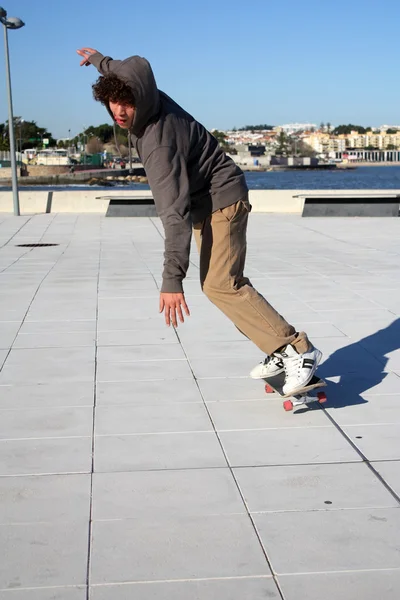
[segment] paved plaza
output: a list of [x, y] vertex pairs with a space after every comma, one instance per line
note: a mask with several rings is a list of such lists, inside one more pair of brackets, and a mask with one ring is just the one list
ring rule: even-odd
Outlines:
[[[184, 285], [191, 316], [179, 329], [167, 328], [157, 310], [163, 259], [163, 231], [159, 219], [112, 219], [99, 215], [50, 214], [16, 217], [0, 213], [0, 600], [377, 600], [400, 599], [400, 219], [303, 218], [289, 215], [250, 214], [247, 274], [256, 288], [299, 330], [304, 330], [325, 356], [318, 373], [328, 380], [328, 403], [285, 413], [281, 399], [264, 394], [263, 382], [250, 380], [247, 373], [264, 357], [201, 293], [198, 277], [198, 257], [193, 243], [189, 273]], [[31, 243], [50, 243], [49, 247], [20, 247]]]

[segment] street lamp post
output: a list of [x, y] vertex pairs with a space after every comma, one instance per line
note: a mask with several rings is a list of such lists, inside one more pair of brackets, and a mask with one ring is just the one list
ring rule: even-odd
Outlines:
[[25, 121], [23, 120], [25, 119], [20, 119], [19, 122], [19, 150], [22, 155], [22, 126]]
[[9, 121], [10, 152], [11, 156], [12, 183], [13, 197], [14, 215], [19, 216], [20, 212], [18, 189], [17, 168], [15, 150], [14, 126], [13, 117], [12, 98], [9, 54], [8, 41], [8, 29], [18, 29], [24, 26], [23, 21], [15, 17], [7, 17], [7, 11], [0, 6], [0, 22], [3, 24], [4, 30], [5, 56], [6, 64], [7, 91], [8, 97]]

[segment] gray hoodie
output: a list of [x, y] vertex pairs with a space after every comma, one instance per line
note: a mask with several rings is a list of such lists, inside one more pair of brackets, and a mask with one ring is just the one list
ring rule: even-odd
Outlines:
[[242, 171], [221, 149], [217, 141], [201, 124], [158, 88], [149, 61], [138, 56], [133, 56], [124, 60], [115, 60], [97, 53], [90, 56], [90, 61], [102, 75], [113, 73], [126, 82], [132, 89], [136, 103], [136, 112], [130, 132], [131, 138], [145, 169], [153, 195], [157, 212], [162, 221], [165, 233], [165, 247], [162, 292], [183, 292], [182, 282], [188, 270], [192, 224], [202, 221], [212, 212], [233, 204], [246, 197], [248, 189]]

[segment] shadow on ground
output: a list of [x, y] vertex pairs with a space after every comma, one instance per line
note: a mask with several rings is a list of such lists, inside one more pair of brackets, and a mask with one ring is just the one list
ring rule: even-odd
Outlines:
[[336, 377], [340, 377], [339, 383], [328, 382], [328, 406], [335, 408], [366, 403], [368, 401], [362, 397], [363, 393], [377, 386], [387, 377], [388, 373], [384, 371], [388, 361], [387, 354], [398, 349], [400, 345], [400, 317], [387, 327], [376, 332], [335, 352], [324, 362], [319, 366], [318, 375], [324, 379]]

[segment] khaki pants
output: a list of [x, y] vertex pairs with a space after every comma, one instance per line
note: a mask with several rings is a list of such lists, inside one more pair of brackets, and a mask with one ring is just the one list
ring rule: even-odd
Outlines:
[[204, 221], [194, 225], [194, 234], [200, 255], [200, 279], [203, 291], [210, 300], [214, 304], [228, 317], [241, 332], [261, 349], [267, 356], [287, 344], [292, 344], [299, 353], [306, 352], [311, 346], [305, 333], [296, 333], [295, 329], [253, 288], [249, 280], [243, 273], [245, 264], [247, 223], [250, 206], [247, 198], [232, 205], [214, 212]]

